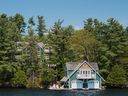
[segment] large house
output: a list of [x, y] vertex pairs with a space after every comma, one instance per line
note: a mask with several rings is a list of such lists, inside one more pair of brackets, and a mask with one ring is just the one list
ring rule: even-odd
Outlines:
[[80, 63], [78, 62], [71, 62], [66, 64], [66, 71], [65, 76], [61, 79], [61, 83], [62, 82], [64, 83], [64, 87], [66, 88], [73, 89], [101, 89], [102, 87], [102, 82], [105, 81], [98, 72], [99, 69], [97, 63], [89, 63], [86, 61]]

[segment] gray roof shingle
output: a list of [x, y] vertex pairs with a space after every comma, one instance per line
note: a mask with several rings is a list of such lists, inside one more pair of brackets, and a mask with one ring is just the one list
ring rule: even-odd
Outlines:
[[79, 63], [80, 62], [70, 62], [66, 63], [66, 66], [67, 70], [74, 70], [77, 66]]
[[96, 70], [99, 70], [98, 64], [94, 62], [90, 62], [92, 63], [88, 63]]
[[[73, 70], [82, 62], [70, 62], [66, 63], [66, 66], [67, 70]], [[96, 70], [99, 70], [98, 65], [98, 64], [94, 62], [90, 62], [92, 63], [88, 63]]]

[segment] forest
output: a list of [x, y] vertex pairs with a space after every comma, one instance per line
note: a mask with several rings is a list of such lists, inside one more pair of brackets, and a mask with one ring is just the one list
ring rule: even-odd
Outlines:
[[[13, 16], [9, 16], [6, 14], [1, 14], [0, 17], [0, 87], [16, 87], [21, 88], [19, 87], [28, 88], [48, 88], [50, 84], [57, 83], [64, 75], [64, 70], [66, 62], [80, 61], [85, 60], [89, 62], [97, 62], [99, 66], [99, 71], [105, 80], [105, 86], [112, 87], [128, 87], [128, 27], [123, 25], [119, 22], [113, 18], [109, 18], [104, 22], [97, 19], [90, 18], [83, 20], [83, 29], [76, 30], [72, 25], [67, 26], [63, 26], [63, 20], [57, 20], [52, 27], [48, 29], [43, 16], [38, 16], [35, 18], [31, 16], [27, 22], [21, 14], [18, 13]], [[46, 60], [42, 52], [41, 59], [38, 55], [36, 47], [36, 42], [41, 42], [46, 45], [50, 47], [52, 51], [48, 60]], [[24, 52], [20, 53], [17, 50], [17, 42], [27, 42], [28, 44], [23, 46], [29, 49], [26, 55]], [[54, 64], [57, 66], [49, 67], [50, 64]], [[16, 57], [20, 55], [20, 59]]]

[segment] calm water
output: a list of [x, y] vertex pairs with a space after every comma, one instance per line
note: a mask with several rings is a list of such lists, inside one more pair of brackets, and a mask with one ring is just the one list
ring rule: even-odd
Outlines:
[[63, 91], [46, 90], [40, 89], [0, 89], [0, 96], [128, 96], [128, 89], [114, 89], [102, 90], [98, 91], [94, 90], [85, 91], [81, 90], [77, 90]]

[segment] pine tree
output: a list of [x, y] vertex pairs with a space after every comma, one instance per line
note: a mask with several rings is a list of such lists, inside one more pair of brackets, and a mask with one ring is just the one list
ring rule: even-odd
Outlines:
[[108, 76], [107, 78], [107, 82], [109, 87], [111, 86], [112, 87], [122, 87], [126, 85], [126, 74], [125, 76], [126, 73], [124, 69], [119, 65], [115, 65], [112, 69], [112, 70]]
[[50, 32], [48, 37], [50, 46], [51, 46], [53, 51], [52, 52], [51, 60], [50, 60], [52, 64], [56, 64], [57, 65], [56, 69], [57, 73], [57, 80], [60, 80], [64, 74], [64, 71], [65, 63], [71, 59], [71, 53], [70, 55], [68, 54], [72, 52], [71, 51], [68, 47], [67, 44], [68, 46], [68, 41], [72, 33], [72, 31], [73, 31], [71, 26], [70, 26], [67, 28], [63, 28], [61, 25], [63, 21], [58, 20], [58, 22], [55, 22], [55, 23], [52, 29], [51, 28], [51, 32]]
[[24, 18], [21, 14], [17, 13], [13, 18], [15, 23], [16, 23], [17, 28], [18, 26], [19, 33], [25, 33], [25, 28], [26, 24], [24, 20]]
[[3, 84], [7, 82], [10, 82], [11, 78], [13, 77], [15, 72], [18, 70], [18, 66], [16, 58], [16, 42], [19, 38], [20, 36], [18, 35], [20, 35], [18, 31], [18, 29], [15, 22], [10, 21], [9, 17], [10, 18], [9, 16], [8, 18], [6, 14], [2, 14], [1, 16], [0, 14], [0, 38], [1, 36], [0, 41], [0, 76], [1, 74], [0, 78], [1, 76], [0, 80], [4, 81], [3, 82]]
[[36, 75], [37, 77], [38, 67], [39, 67], [38, 64], [38, 55], [36, 47], [36, 40], [34, 36], [34, 26], [35, 24], [33, 20], [33, 17], [31, 17], [28, 22], [29, 23], [28, 30], [29, 37], [28, 38], [30, 39], [28, 39], [27, 54], [27, 62], [28, 60], [27, 64], [28, 68], [27, 67], [27, 72], [29, 76], [29, 77], [32, 81], [32, 85], [34, 88], [35, 81]]
[[44, 32], [45, 34], [47, 32], [46, 28], [45, 21], [43, 16], [38, 16], [38, 26], [37, 24], [38, 27], [37, 28], [38, 34], [40, 38], [44, 36]]

